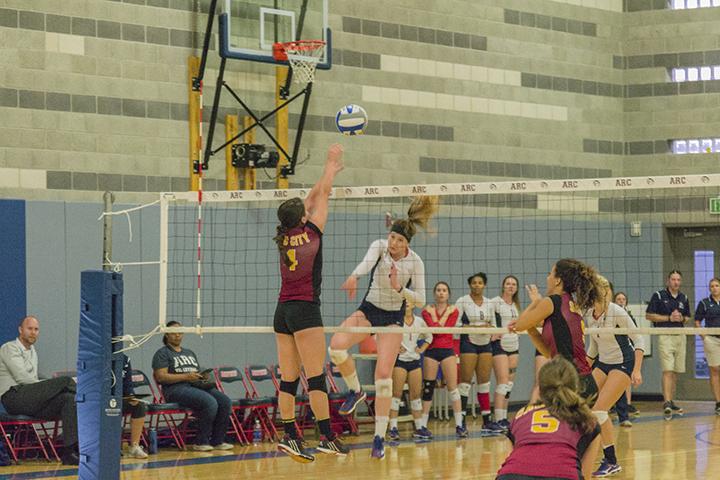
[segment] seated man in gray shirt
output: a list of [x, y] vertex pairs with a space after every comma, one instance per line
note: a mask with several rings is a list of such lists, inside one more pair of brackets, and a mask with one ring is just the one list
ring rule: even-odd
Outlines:
[[78, 447], [76, 401], [75, 403], [76, 387], [75, 381], [69, 377], [61, 377], [40, 381], [38, 377], [38, 359], [34, 346], [39, 334], [39, 322], [35, 317], [29, 316], [23, 319], [18, 327], [19, 335], [17, 339], [3, 344], [0, 348], [0, 400], [9, 414], [16, 415], [26, 415], [44, 419], [61, 419], [65, 447], [62, 459], [64, 465], [79, 465]]

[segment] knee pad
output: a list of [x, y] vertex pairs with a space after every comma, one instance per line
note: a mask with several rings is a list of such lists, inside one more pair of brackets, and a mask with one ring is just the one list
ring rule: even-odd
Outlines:
[[596, 417], [598, 421], [598, 424], [601, 425], [608, 421], [609, 417], [608, 412], [606, 411], [593, 411], [593, 413]]
[[324, 373], [321, 374], [314, 377], [308, 378], [308, 392], [317, 391], [321, 391], [327, 393], [327, 387], [326, 378]]
[[335, 365], [339, 365], [345, 362], [349, 357], [347, 350], [333, 350], [332, 348], [328, 348], [329, 356], [331, 360]]
[[293, 381], [289, 382], [281, 379], [280, 386], [280, 391], [288, 394], [295, 397], [300, 380], [299, 377]]
[[376, 394], [376, 398], [392, 398], [392, 379], [387, 378], [385, 379], [377, 379], [375, 382]]
[[495, 389], [495, 393], [499, 395], [505, 396], [509, 391], [508, 385], [506, 384], [498, 384]]
[[139, 402], [138, 404], [132, 407], [131, 416], [134, 419], [140, 418], [144, 418], [146, 416], [148, 409], [148, 404], [147, 404], [143, 402]]
[[455, 389], [449, 392], [449, 396], [452, 402], [453, 401], [457, 401], [461, 399], [461, 396], [459, 391], [458, 388]]
[[435, 380], [423, 380], [423, 384], [422, 401], [432, 401], [435, 387]]
[[511, 392], [514, 385], [514, 382], [511, 381], [507, 383], [508, 389], [508, 393], [510, 393]]
[[411, 401], [411, 410], [415, 411], [419, 411], [422, 410], [422, 400], [420, 399], [415, 399]]
[[483, 394], [489, 394], [490, 390], [490, 382], [486, 382], [488, 383], [483, 383], [478, 385], [478, 393]]
[[393, 397], [391, 401], [391, 410], [398, 411], [400, 407], [401, 401], [401, 399], [396, 397]]
[[471, 386], [469, 383], [460, 383], [458, 386], [459, 395], [466, 397], [468, 397], [470, 392]]

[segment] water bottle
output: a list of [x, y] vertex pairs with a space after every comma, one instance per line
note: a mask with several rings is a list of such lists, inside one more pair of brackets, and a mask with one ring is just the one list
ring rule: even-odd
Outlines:
[[155, 428], [151, 427], [149, 431], [148, 440], [148, 452], [151, 454], [156, 454], [158, 449], [158, 443], [157, 432]]
[[262, 428], [259, 419], [255, 419], [254, 427], [253, 432], [253, 446], [257, 446], [262, 442], [263, 436]]
[[[12, 460], [6, 449], [6, 444], [4, 441], [0, 440], [0, 466], [8, 466], [12, 465]], [[9, 434], [8, 436], [8, 441], [9, 439]]]

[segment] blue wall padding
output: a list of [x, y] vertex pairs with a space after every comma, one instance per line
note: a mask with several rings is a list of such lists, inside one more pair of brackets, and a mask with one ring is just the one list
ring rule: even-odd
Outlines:
[[0, 345], [17, 337], [18, 332], [17, 327], [20, 320], [27, 315], [26, 254], [26, 234], [25, 201], [19, 200], [0, 200], [0, 253], [0, 265], [2, 265], [2, 275], [0, 275], [0, 322]]
[[103, 271], [82, 271], [81, 276], [81, 296], [78, 359], [78, 381], [77, 400], [80, 452], [79, 480], [118, 480], [120, 476], [120, 465], [122, 402], [122, 355], [113, 353], [121, 348], [122, 343], [112, 345], [112, 338], [123, 334], [123, 274]]

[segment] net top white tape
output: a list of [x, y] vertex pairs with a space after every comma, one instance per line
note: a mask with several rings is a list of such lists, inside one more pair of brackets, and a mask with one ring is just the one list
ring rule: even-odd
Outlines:
[[[475, 183], [461, 183], [345, 187], [335, 187], [331, 193], [331, 198], [361, 199], [403, 197], [422, 195], [462, 195], [495, 194], [549, 193], [570, 192], [625, 191], [656, 189], [672, 189], [720, 186], [720, 174], [700, 174], [696, 175], [686, 175], [643, 177], [623, 177], [583, 179], [491, 182]], [[245, 202], [279, 200], [296, 197], [304, 198], [311, 190], [303, 189], [204, 192], [202, 202]], [[161, 193], [162, 201], [198, 201], [198, 196], [196, 192]]]

